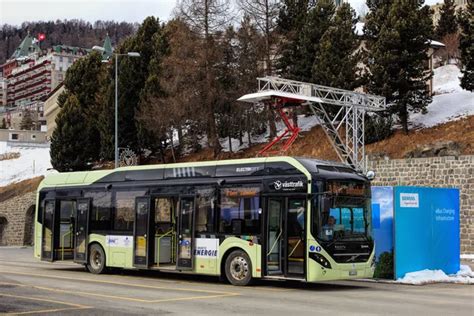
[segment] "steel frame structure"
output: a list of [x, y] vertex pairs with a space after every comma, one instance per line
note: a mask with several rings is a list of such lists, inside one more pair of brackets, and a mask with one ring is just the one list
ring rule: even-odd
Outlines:
[[[258, 79], [258, 92], [275, 92], [275, 97], [265, 101], [260, 100], [257, 102], [270, 102], [282, 118], [287, 128], [284, 133], [273, 140], [258, 153], [263, 154], [290, 132], [291, 136], [282, 147], [282, 151], [286, 151], [298, 135], [299, 129], [289, 122], [285, 114], [281, 109], [289, 103], [294, 104], [308, 104], [314, 115], [320, 119], [322, 128], [341, 161], [361, 171], [366, 170], [365, 152], [364, 121], [366, 111], [382, 111], [386, 109], [386, 101], [384, 97], [308, 83], [285, 79], [269, 76]], [[290, 98], [282, 98], [277, 95], [284, 93]], [[328, 107], [334, 108], [331, 112]], [[316, 97], [319, 101], [315, 102]]]

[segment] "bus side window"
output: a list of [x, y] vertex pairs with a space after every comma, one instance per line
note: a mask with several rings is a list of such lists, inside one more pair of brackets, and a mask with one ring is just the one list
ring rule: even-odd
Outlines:
[[215, 189], [211, 188], [212, 189], [200, 189], [197, 191], [198, 195], [197, 202], [196, 226], [196, 233], [214, 233], [214, 226], [215, 194]]
[[260, 187], [242, 187], [240, 188], [229, 188], [221, 189], [221, 196], [219, 224], [219, 232], [221, 233], [239, 235], [257, 235], [261, 233], [261, 216], [260, 199], [259, 195], [260, 191]]
[[90, 215], [90, 231], [98, 230], [98, 231], [111, 229], [111, 218], [112, 196], [111, 192], [97, 191], [90, 191], [84, 193], [84, 197], [88, 197], [92, 198], [93, 206]]

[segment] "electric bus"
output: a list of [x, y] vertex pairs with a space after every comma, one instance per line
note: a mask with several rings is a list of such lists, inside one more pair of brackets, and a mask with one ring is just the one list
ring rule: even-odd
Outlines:
[[108, 268], [143, 269], [221, 276], [234, 285], [245, 285], [255, 278], [297, 280], [311, 282], [373, 277], [374, 268], [374, 243], [371, 233], [370, 183], [366, 176], [346, 165], [306, 158], [280, 157], [262, 158], [124, 167], [111, 170], [59, 173], [47, 175], [38, 187], [35, 222], [35, 258], [50, 262], [68, 260], [85, 265], [90, 272], [97, 274], [105, 272]]

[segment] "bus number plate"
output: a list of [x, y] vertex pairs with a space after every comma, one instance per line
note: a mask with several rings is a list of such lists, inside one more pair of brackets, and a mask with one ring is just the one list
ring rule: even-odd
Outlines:
[[349, 276], [356, 276], [357, 274], [357, 270], [353, 270], [349, 271]]

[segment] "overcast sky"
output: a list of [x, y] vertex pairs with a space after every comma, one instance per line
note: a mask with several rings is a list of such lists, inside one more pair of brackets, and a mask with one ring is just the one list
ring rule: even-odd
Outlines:
[[[5, 23], [9, 24], [18, 25], [25, 21], [30, 21], [66, 19], [81, 19], [92, 22], [99, 20], [109, 20], [133, 22], [141, 22], [146, 16], [153, 15], [158, 17], [162, 20], [168, 20], [176, 3], [176, 0], [0, 0], [0, 25]], [[363, 7], [365, 0], [349, 0], [352, 6], [358, 11]], [[426, 0], [426, 4], [434, 4], [443, 0]]]

